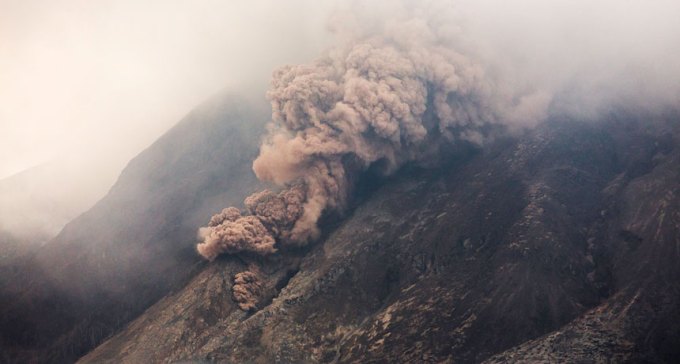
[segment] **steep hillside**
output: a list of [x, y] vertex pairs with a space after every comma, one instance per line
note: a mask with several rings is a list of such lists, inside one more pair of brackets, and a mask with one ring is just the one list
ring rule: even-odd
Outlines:
[[[325, 227], [331, 232], [312, 248], [286, 252], [266, 260], [245, 256], [226, 256], [207, 266], [182, 289], [165, 297], [116, 335], [80, 360], [84, 363], [114, 362], [119, 363], [194, 361], [278, 363], [305, 362], [442, 362], [571, 361], [588, 362], [609, 358], [631, 361], [670, 362], [680, 354], [680, 271], [676, 263], [680, 255], [680, 206], [679, 202], [680, 140], [677, 117], [639, 118], [613, 116], [605, 122], [583, 123], [565, 120], [550, 122], [520, 137], [498, 140], [482, 150], [460, 147], [447, 164], [433, 170], [407, 168], [368, 196], [340, 225]], [[232, 297], [234, 275], [248, 268], [261, 278], [256, 290], [257, 306], [248, 312], [241, 311]]]
[[245, 196], [258, 188], [259, 184], [251, 170], [251, 162], [257, 152], [258, 141], [270, 111], [265, 99], [221, 94], [195, 110], [146, 150], [130, 162], [108, 194], [92, 208], [68, 224], [57, 237], [38, 250], [35, 256], [13, 268], [2, 293], [0, 305], [0, 342], [3, 362], [67, 362], [78, 358], [172, 289], [180, 287], [203, 264], [195, 253], [196, 229], [225, 204], [239, 204]]

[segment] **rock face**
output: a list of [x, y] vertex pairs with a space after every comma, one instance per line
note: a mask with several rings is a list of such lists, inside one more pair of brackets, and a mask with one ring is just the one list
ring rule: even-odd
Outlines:
[[[445, 165], [433, 170], [407, 168], [366, 195], [340, 224], [326, 224], [327, 235], [313, 246], [264, 258], [225, 256], [209, 264], [182, 289], [162, 299], [125, 328], [79, 361], [83, 363], [205, 362], [303, 363], [440, 362], [598, 362], [602, 361], [669, 362], [680, 356], [680, 169], [680, 138], [678, 117], [636, 118], [613, 116], [604, 122], [582, 123], [565, 120], [548, 123], [520, 137], [500, 139], [482, 150], [460, 147]], [[233, 298], [234, 276], [255, 264], [259, 267], [257, 304], [246, 313]]]
[[199, 107], [142, 153], [130, 162], [108, 194], [91, 209], [68, 224], [58, 236], [36, 251], [34, 255], [10, 267], [3, 263], [3, 277], [0, 288], [0, 362], [68, 362], [76, 360], [172, 290], [181, 288], [204, 264], [195, 251], [196, 229], [224, 205], [239, 205], [245, 196], [261, 188], [251, 169], [251, 162], [257, 154], [258, 141], [270, 116], [270, 109], [265, 99], [221, 94]]

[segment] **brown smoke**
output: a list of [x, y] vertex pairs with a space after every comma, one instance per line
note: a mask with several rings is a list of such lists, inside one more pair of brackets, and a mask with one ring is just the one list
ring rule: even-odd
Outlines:
[[232, 296], [242, 310], [247, 311], [256, 308], [263, 290], [264, 290], [262, 283], [262, 274], [256, 266], [250, 266], [247, 270], [236, 274], [234, 278], [234, 283], [232, 287]]
[[[242, 252], [251, 252], [263, 255], [270, 254], [277, 251], [274, 247], [275, 241], [260, 220], [255, 216], [241, 216], [237, 209], [233, 208], [227, 208], [211, 219], [211, 226], [199, 230], [199, 235], [204, 241], [197, 246], [198, 252], [208, 260], [214, 260], [219, 254], [224, 253], [232, 254]], [[212, 223], [217, 224], [212, 227]]]
[[245, 199], [245, 204], [250, 213], [258, 218], [272, 235], [277, 237], [280, 243], [284, 244], [297, 241], [294, 235], [293, 231], [295, 223], [300, 220], [303, 214], [303, 204], [305, 199], [306, 191], [303, 185], [295, 185], [277, 194], [267, 190], [253, 194]]
[[[347, 175], [363, 171], [378, 161], [385, 166], [388, 174], [407, 162], [419, 159], [423, 150], [443, 137], [451, 140], [462, 139], [478, 142], [484, 138], [483, 128], [494, 120], [493, 108], [485, 104], [488, 89], [482, 68], [470, 59], [451, 48], [447, 33], [416, 17], [385, 23], [380, 29], [361, 35], [352, 35], [347, 43], [330, 51], [323, 57], [309, 64], [283, 67], [274, 73], [269, 96], [273, 110], [269, 133], [252, 167], [258, 178], [285, 187], [278, 195], [268, 191], [257, 193], [245, 199], [251, 216], [239, 217], [231, 210], [226, 210], [212, 219], [203, 243], [199, 245], [199, 253], [211, 260], [218, 254], [250, 251], [265, 254], [274, 252], [274, 240], [281, 246], [305, 244], [319, 236], [318, 220], [324, 212], [333, 211], [342, 212], [346, 205], [351, 184]], [[351, 167], [345, 162], [349, 159], [358, 162]]]

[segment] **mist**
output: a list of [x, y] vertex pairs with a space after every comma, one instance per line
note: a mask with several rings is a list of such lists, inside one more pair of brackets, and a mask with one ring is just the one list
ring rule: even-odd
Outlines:
[[515, 95], [523, 90], [543, 93], [551, 98], [551, 111], [576, 117], [595, 118], [615, 108], [625, 107], [629, 110], [653, 111], [669, 107], [677, 109], [680, 99], [680, 65], [675, 61], [680, 55], [680, 25], [673, 19], [680, 11], [680, 4], [673, 1], [565, 1], [557, 0], [544, 2], [525, 0], [509, 3], [484, 0], [465, 2], [461, 23], [474, 50], [498, 80], [496, 85], [514, 89]]
[[[334, 13], [330, 27], [345, 38], [380, 32], [380, 27], [407, 19], [422, 19], [431, 27], [436, 27], [446, 33], [441, 42], [479, 64], [495, 93], [501, 102], [528, 103], [532, 98], [546, 112], [567, 114], [575, 117], [594, 118], [614, 108], [624, 106], [633, 109], [659, 110], [666, 107], [677, 108], [680, 100], [680, 65], [676, 61], [680, 55], [680, 25], [676, 20], [680, 5], [675, 1], [619, 1], [519, 0], [510, 3], [496, 0], [474, 0], [435, 1], [412, 1], [390, 2], [358, 2], [342, 11]], [[501, 115], [508, 123], [526, 123], [530, 126], [545, 119], [547, 115], [542, 112], [522, 117], [521, 110], [531, 109], [527, 106]]]
[[265, 1], [123, 1], [0, 1], [0, 193], [0, 230], [23, 231], [37, 223], [54, 235], [67, 220], [89, 207], [108, 190], [126, 163], [176, 123], [194, 107], [220, 90], [228, 89], [264, 95], [272, 70], [280, 64], [303, 61], [322, 50], [327, 42], [325, 20], [332, 3], [304, 0], [283, 2]]

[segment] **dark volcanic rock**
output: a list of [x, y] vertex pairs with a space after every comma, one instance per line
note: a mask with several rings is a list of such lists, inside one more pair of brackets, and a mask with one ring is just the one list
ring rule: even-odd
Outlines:
[[678, 119], [640, 122], [615, 117], [600, 123], [551, 122], [519, 138], [499, 140], [480, 151], [462, 148], [448, 164], [434, 171], [406, 168], [372, 194], [315, 246], [257, 262], [266, 271], [264, 284], [277, 290], [253, 312], [240, 311], [230, 295], [234, 275], [253, 263], [252, 258], [224, 257], [210, 265], [179, 291], [164, 298], [119, 333], [80, 360], [84, 362], [161, 362], [186, 361], [275, 363], [320, 362], [364, 363], [377, 362], [524, 362], [671, 361], [680, 354], [680, 265], [679, 144]]
[[570, 324], [542, 338], [528, 342], [490, 360], [492, 362], [549, 360], [553, 362], [604, 362], [609, 360], [639, 362], [676, 362], [680, 356], [680, 267], [678, 260], [680, 256], [680, 148], [675, 147], [671, 150], [662, 150], [651, 156], [647, 172], [625, 183], [616, 178], [604, 191], [608, 201], [601, 213], [606, 216], [604, 234], [593, 241], [611, 262], [608, 267], [612, 272], [611, 289], [614, 295]]
[[260, 188], [251, 168], [252, 159], [256, 156], [258, 142], [270, 112], [266, 100], [222, 94], [200, 106], [141, 154], [130, 162], [108, 194], [91, 209], [67, 225], [58, 236], [43, 247], [27, 262], [13, 269], [11, 277], [4, 277], [0, 305], [0, 362], [65, 362], [74, 361], [173, 289], [181, 288], [204, 264], [195, 252], [196, 230], [225, 205], [239, 205], [245, 196]]

